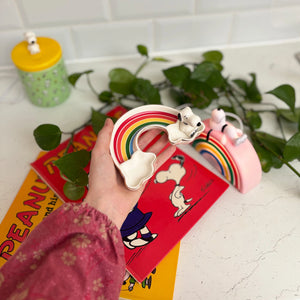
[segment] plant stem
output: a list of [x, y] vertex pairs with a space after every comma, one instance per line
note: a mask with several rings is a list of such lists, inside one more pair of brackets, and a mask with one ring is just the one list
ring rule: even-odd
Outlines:
[[63, 156], [67, 154], [70, 148], [73, 143], [73, 142], [75, 131], [71, 133], [71, 137], [64, 152]]
[[136, 71], [134, 75], [137, 76], [142, 70], [149, 62], [149, 60], [147, 57], [145, 60], [139, 67]]
[[155, 84], [154, 83], [154, 87], [158, 89], [159, 91], [172, 87], [172, 84], [166, 80]]
[[86, 74], [87, 82], [92, 92], [98, 97], [98, 93], [97, 92], [93, 86], [90, 79], [89, 74]]

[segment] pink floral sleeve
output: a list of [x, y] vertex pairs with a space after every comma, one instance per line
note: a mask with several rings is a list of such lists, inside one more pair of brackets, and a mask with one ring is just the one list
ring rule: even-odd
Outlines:
[[0, 270], [0, 299], [7, 299], [97, 299], [101, 300], [108, 299], [118, 299], [125, 271], [124, 249], [119, 229], [103, 214], [86, 204], [77, 205], [69, 204], [64, 204], [36, 227], [14, 255], [10, 258]]

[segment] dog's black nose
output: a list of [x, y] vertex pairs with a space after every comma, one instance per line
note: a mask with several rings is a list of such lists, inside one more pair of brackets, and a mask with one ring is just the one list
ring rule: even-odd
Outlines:
[[201, 126], [201, 122], [198, 122], [197, 125], [199, 128]]

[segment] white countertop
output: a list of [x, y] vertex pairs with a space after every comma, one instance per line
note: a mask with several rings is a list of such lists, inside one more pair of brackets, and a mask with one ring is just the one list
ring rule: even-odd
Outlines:
[[[260, 185], [246, 194], [241, 194], [231, 186], [225, 193], [184, 238], [181, 243], [174, 296], [175, 300], [236, 300], [300, 300], [300, 179], [285, 166], [278, 170], [273, 169], [268, 173], [264, 173]], [[91, 107], [98, 109], [101, 105], [88, 88], [85, 80], [81, 80], [78, 89], [72, 91], [70, 98], [62, 105], [52, 108], [41, 108], [34, 106], [26, 99], [15, 70], [0, 70], [0, 120], [2, 135], [0, 151], [0, 221], [2, 221], [30, 168], [30, 164], [40, 151], [34, 141], [32, 132], [40, 123], [54, 123], [66, 131], [71, 130], [83, 123], [90, 117]], [[294, 58], [294, 53], [300, 50], [300, 39], [290, 42], [268, 45], [228, 48], [220, 49], [224, 55], [225, 74], [230, 74], [232, 78], [255, 72], [260, 90], [266, 92], [281, 84], [288, 83], [294, 86], [298, 95], [297, 106], [300, 106], [300, 66]], [[107, 88], [109, 70], [115, 67], [124, 67], [134, 71], [140, 63], [141, 58], [131, 58], [98, 60], [66, 64], [69, 73], [91, 69], [96, 71], [91, 77], [96, 88], [101, 91]], [[200, 51], [192, 51], [179, 54], [174, 53], [163, 55], [171, 59], [170, 63], [153, 63], [140, 74], [156, 82], [162, 79], [161, 69], [185, 62], [200, 61]], [[184, 147], [190, 155], [212, 170], [209, 164], [195, 151], [190, 147]], [[262, 129], [274, 134], [279, 129], [275, 126], [271, 126], [268, 115]], [[271, 95], [264, 95], [264, 101], [275, 101]], [[300, 171], [300, 163], [296, 161], [293, 165]], [[284, 107], [284, 103], [276, 100], [278, 105]]]

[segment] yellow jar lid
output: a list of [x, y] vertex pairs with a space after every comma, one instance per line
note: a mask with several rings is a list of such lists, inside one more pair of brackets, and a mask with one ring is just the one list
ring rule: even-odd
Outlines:
[[37, 43], [40, 48], [40, 52], [32, 55], [28, 49], [28, 42], [24, 41], [16, 45], [13, 49], [11, 55], [12, 60], [18, 69], [29, 72], [41, 71], [51, 67], [57, 63], [60, 59], [62, 55], [62, 51], [60, 46], [58, 42], [50, 38], [44, 37], [37, 37]]

